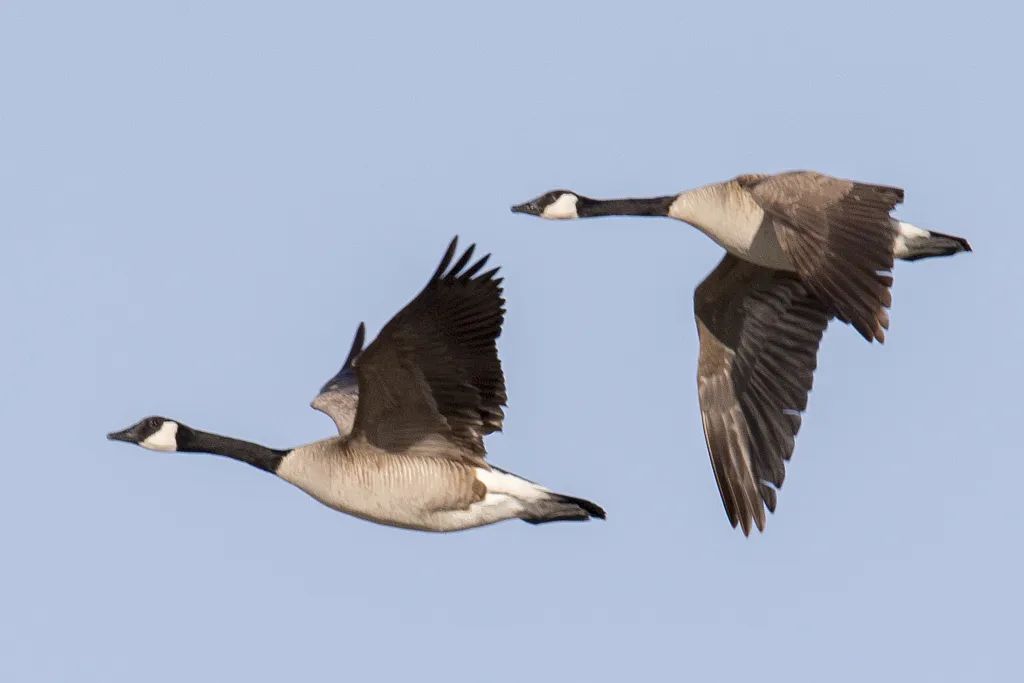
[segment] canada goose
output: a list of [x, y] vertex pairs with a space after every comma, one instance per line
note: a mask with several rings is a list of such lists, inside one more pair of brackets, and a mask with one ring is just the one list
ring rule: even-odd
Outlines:
[[363, 351], [364, 325], [360, 325], [349, 356], [339, 373], [327, 383], [312, 405], [333, 418], [341, 435], [291, 449], [279, 450], [191, 428], [176, 420], [151, 416], [107, 438], [133, 443], [155, 451], [200, 452], [228, 456], [279, 476], [333, 509], [382, 524], [426, 531], [454, 531], [516, 518], [532, 523], [605, 517], [604, 511], [593, 502], [557, 493], [487, 463], [482, 437], [502, 428], [506, 398], [505, 383], [495, 343], [504, 321], [504, 299], [497, 267], [481, 273], [489, 255], [468, 266], [475, 247], [471, 245], [452, 266], [458, 239], [452, 241], [435, 273], [422, 291], [384, 326], [377, 338]]
[[761, 532], [766, 524], [765, 506], [773, 513], [811, 387], [820, 337], [832, 316], [853, 325], [866, 340], [884, 341], [894, 258], [911, 260], [972, 250], [965, 239], [926, 230], [890, 217], [890, 213], [903, 199], [903, 189], [838, 179], [806, 170], [772, 175], [747, 175], [669, 196], [641, 199], [596, 200], [567, 190], [552, 190], [511, 210], [554, 220], [614, 215], [667, 216], [691, 224], [727, 250], [727, 254], [695, 291], [694, 304], [700, 344], [697, 379], [705, 437], [716, 480], [730, 523], [748, 535], [754, 523]]

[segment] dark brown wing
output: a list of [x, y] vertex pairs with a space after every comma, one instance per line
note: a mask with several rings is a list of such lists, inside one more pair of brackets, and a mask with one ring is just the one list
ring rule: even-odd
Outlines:
[[741, 176], [737, 180], [772, 219], [781, 244], [801, 277], [818, 298], [828, 303], [836, 317], [851, 324], [869, 341], [882, 341], [889, 322], [887, 309], [891, 304], [893, 249], [896, 233], [889, 213], [904, 199], [900, 188], [858, 183], [807, 171], [799, 171], [769, 176]]
[[362, 350], [365, 336], [365, 325], [360, 323], [346, 359], [338, 373], [326, 383], [311, 403], [311, 407], [328, 415], [335, 423], [341, 435], [347, 435], [352, 429], [358, 402], [358, 380], [352, 363]]
[[765, 525], [765, 506], [774, 513], [777, 491], [785, 478], [785, 462], [790, 458], [813, 381], [818, 345], [830, 318], [826, 308], [795, 275], [760, 267], [727, 254], [716, 268], [695, 291], [695, 312], [699, 336], [698, 391], [706, 441], [723, 503], [733, 528], [739, 523], [746, 535], [754, 524], [761, 531]]
[[442, 261], [425, 288], [403, 309], [387, 323], [378, 336], [355, 360], [359, 397], [353, 436], [361, 436], [377, 447], [394, 452], [402, 451], [431, 435], [441, 436], [471, 457], [485, 454], [482, 436], [501, 429], [507, 395], [496, 344], [505, 317], [500, 278], [496, 278], [497, 268], [481, 273], [488, 255], [468, 266], [475, 247], [471, 245], [452, 266], [458, 239], [452, 241]]

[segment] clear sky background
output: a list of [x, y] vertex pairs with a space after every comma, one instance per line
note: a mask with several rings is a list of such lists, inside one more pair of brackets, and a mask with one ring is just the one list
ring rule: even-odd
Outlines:
[[[1021, 13], [1006, 3], [974, 2], [955, 11], [932, 3], [507, 3], [503, 6], [326, 2], [5, 2], [0, 3], [0, 242], [3, 474], [0, 478], [0, 678], [6, 681], [395, 680], [415, 681], [680, 680], [1019, 680], [1022, 598], [1021, 297]], [[597, 197], [664, 194], [744, 173], [798, 168], [906, 187], [905, 220], [968, 237], [977, 253], [897, 266], [889, 341], [871, 347], [841, 324], [826, 333], [810, 405], [778, 507], [764, 535], [746, 539], [728, 526], [708, 463], [697, 405], [691, 291], [720, 258], [719, 247], [679, 222], [636, 218], [554, 223], [510, 215], [508, 206], [560, 185]], [[510, 395], [506, 432], [487, 439], [494, 463], [607, 507], [608, 522], [534, 527], [516, 521], [448, 536], [382, 528], [332, 511], [263, 472], [215, 457], [159, 454], [105, 441], [104, 434], [152, 413], [276, 447], [331, 436], [333, 424], [306, 404], [341, 362], [359, 321], [373, 333], [419, 290], [455, 233], [491, 252], [504, 269], [509, 313], [500, 344]]]

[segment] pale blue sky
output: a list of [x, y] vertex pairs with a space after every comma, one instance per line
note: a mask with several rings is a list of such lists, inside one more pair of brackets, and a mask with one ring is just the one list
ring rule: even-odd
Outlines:
[[[1023, 456], [1016, 431], [1021, 419], [1021, 168], [1020, 11], [979, 1], [954, 11], [928, 3], [587, 3], [515, 2], [504, 6], [326, 2], [6, 2], [0, 3], [0, 191], [4, 473], [0, 481], [0, 678], [6, 681], [397, 680], [435, 681], [654, 680], [1011, 680], [1020, 675]], [[720, 258], [716, 245], [678, 222], [618, 219], [555, 224], [511, 215], [507, 206], [559, 185], [595, 196], [662, 194], [748, 172], [808, 168], [907, 188], [901, 218], [970, 238], [976, 254], [897, 266], [889, 342], [872, 347], [841, 325], [825, 334], [814, 391], [778, 508], [763, 536], [747, 539], [729, 528], [710, 472], [696, 403], [691, 291]], [[494, 463], [607, 507], [608, 522], [535, 526], [512, 522], [445, 537], [391, 529], [339, 515], [262, 472], [214, 457], [156, 454], [104, 441], [103, 434], [151, 413], [280, 447], [331, 435], [333, 424], [306, 404], [341, 362], [360, 319], [373, 333], [418, 290], [455, 233], [491, 252], [504, 268], [509, 312], [500, 347], [511, 395], [505, 432], [487, 440]]]

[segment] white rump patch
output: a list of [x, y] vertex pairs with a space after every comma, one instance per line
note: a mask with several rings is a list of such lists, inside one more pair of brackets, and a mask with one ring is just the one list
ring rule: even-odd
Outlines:
[[176, 437], [178, 429], [178, 423], [169, 420], [164, 422], [158, 430], [144, 440], [139, 445], [148, 449], [158, 451], [172, 452], [177, 450], [177, 444]]
[[916, 239], [926, 238], [930, 236], [930, 232], [911, 224], [893, 219], [892, 221], [897, 232], [893, 250], [895, 258], [905, 258], [911, 254], [910, 244]]
[[491, 494], [502, 494], [525, 501], [531, 501], [545, 498], [550, 491], [545, 488], [514, 475], [502, 472], [495, 469], [489, 470], [481, 468], [475, 468], [477, 479], [486, 486], [489, 498]]
[[578, 218], [577, 205], [578, 197], [571, 193], [562, 193], [558, 199], [544, 208], [540, 216], [547, 219], [561, 220]]

